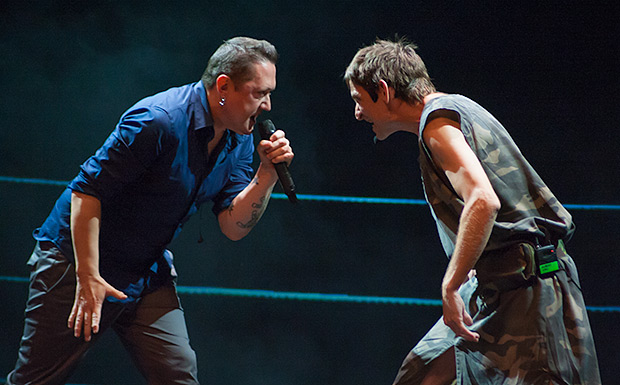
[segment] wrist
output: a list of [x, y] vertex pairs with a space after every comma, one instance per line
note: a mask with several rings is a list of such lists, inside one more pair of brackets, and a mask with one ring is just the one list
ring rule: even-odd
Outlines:
[[273, 166], [269, 167], [261, 163], [256, 173], [255, 178], [257, 180], [257, 184], [260, 184], [262, 182], [274, 186], [278, 180], [278, 176], [277, 172]]
[[81, 266], [77, 265], [75, 271], [76, 271], [76, 275], [81, 278], [85, 278], [98, 277], [99, 273], [98, 268], [89, 266]]
[[460, 284], [455, 284], [457, 283], [452, 282], [452, 280], [444, 280], [442, 283], [441, 288], [442, 296], [444, 296], [449, 293], [457, 292], [460, 287]]

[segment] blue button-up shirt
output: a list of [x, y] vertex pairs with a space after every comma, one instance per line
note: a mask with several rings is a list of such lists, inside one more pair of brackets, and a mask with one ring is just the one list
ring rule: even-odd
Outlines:
[[230, 205], [232, 199], [249, 184], [253, 171], [251, 166], [254, 149], [252, 138], [227, 131], [210, 157], [207, 151], [207, 144], [214, 136], [213, 123], [202, 81], [165, 91], [140, 101], [124, 113], [115, 129], [99, 150], [82, 165], [79, 175], [73, 179], [56, 203], [54, 209], [41, 227], [33, 232], [36, 240], [53, 242], [69, 260], [74, 261], [69, 224], [71, 192], [75, 191], [94, 196], [101, 201], [100, 270], [102, 277], [111, 284], [131, 296], [136, 297], [147, 287], [151, 287], [165, 275], [170, 275], [171, 255], [166, 248], [179, 232], [183, 225], [203, 202], [213, 201], [213, 211], [216, 215]]

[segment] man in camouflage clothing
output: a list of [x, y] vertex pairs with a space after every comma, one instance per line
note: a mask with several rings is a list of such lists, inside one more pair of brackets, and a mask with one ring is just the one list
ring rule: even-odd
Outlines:
[[601, 384], [594, 344], [575, 265], [563, 246], [575, 230], [571, 217], [523, 156], [503, 126], [488, 111], [464, 96], [438, 93], [430, 80], [425, 66], [410, 42], [379, 41], [358, 51], [346, 71], [345, 79], [355, 104], [355, 118], [371, 122], [378, 141], [397, 131], [414, 132], [419, 138], [420, 160], [425, 196], [437, 225], [443, 247], [450, 260], [442, 282], [443, 316], [413, 349], [403, 363], [393, 384]]

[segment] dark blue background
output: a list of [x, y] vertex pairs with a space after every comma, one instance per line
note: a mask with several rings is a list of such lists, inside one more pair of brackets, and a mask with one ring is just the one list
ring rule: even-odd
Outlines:
[[[619, 52], [618, 9], [614, 2], [558, 2], [506, 4], [495, 2], [402, 1], [226, 2], [192, 1], [7, 1], [0, 3], [0, 176], [71, 180], [81, 163], [101, 145], [124, 110], [142, 97], [199, 79], [212, 52], [227, 38], [244, 35], [271, 40], [281, 53], [272, 113], [265, 114], [287, 133], [297, 154], [291, 168], [299, 193], [410, 198], [422, 199], [415, 135], [398, 134], [374, 146], [369, 125], [354, 121], [353, 106], [341, 75], [357, 49], [380, 37], [407, 36], [416, 43], [439, 90], [467, 95], [482, 104], [504, 123], [528, 158], [562, 203], [619, 204], [618, 182]], [[220, 233], [209, 208], [204, 206], [173, 245], [181, 285], [385, 296], [439, 298], [439, 285], [446, 263], [427, 207], [306, 202], [295, 205], [274, 199], [257, 229], [239, 243], [226, 240]], [[190, 295], [182, 295], [192, 342], [198, 354], [201, 382], [213, 384], [390, 384], [403, 357], [440, 315], [440, 307], [317, 302]], [[579, 269], [588, 305], [617, 305], [620, 211], [572, 210], [578, 231], [568, 247]], [[0, 182], [0, 276], [28, 276], [25, 262], [34, 245], [30, 232], [44, 220], [62, 188]], [[143, 381], [112, 333], [92, 350], [71, 381], [83, 383], [134, 384]], [[0, 378], [13, 367], [21, 333], [26, 284], [1, 281], [3, 297]], [[604, 383], [613, 383], [618, 376], [619, 313], [590, 312]], [[206, 242], [197, 244], [200, 231]]]

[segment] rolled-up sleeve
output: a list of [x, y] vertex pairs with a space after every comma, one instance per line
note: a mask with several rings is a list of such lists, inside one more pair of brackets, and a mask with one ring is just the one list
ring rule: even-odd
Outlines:
[[141, 107], [130, 110], [124, 114], [116, 128], [97, 152], [82, 164], [78, 175], [68, 184], [71, 190], [94, 196], [101, 200], [115, 196], [128, 184], [138, 179], [148, 168], [165, 150], [170, 137], [169, 131], [170, 121], [167, 113], [159, 108], [151, 108]]
[[241, 141], [235, 150], [238, 156], [237, 162], [230, 175], [227, 182], [213, 200], [214, 204], [212, 210], [216, 217], [220, 212], [229, 207], [235, 197], [248, 186], [251, 180], [253, 172], [252, 166], [254, 147], [251, 137], [247, 136]]

